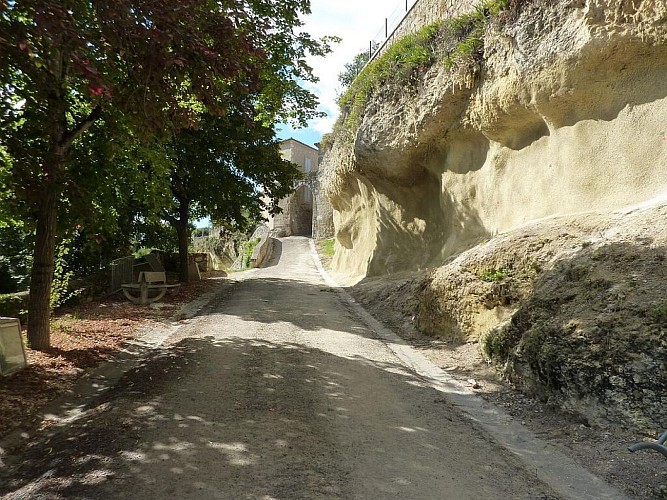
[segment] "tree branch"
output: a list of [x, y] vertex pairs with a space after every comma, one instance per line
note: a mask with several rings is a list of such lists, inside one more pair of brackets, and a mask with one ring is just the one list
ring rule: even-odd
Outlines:
[[73, 129], [67, 132], [62, 140], [61, 145], [65, 150], [69, 148], [74, 140], [90, 128], [95, 121], [101, 117], [102, 109], [101, 105], [97, 104], [92, 112]]
[[170, 225], [175, 226], [180, 222], [180, 220], [175, 218], [173, 215], [164, 210], [162, 212], [162, 218], [167, 221]]

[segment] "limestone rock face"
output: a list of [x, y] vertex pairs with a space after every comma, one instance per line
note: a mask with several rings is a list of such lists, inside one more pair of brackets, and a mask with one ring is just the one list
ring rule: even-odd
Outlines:
[[442, 264], [456, 254], [480, 242], [545, 217], [615, 209], [667, 195], [667, 4], [662, 0], [561, 0], [553, 2], [529, 1], [515, 19], [501, 19], [489, 26], [485, 36], [485, 58], [481, 67], [448, 69], [439, 61], [409, 87], [387, 85], [369, 100], [356, 133], [339, 132], [322, 164], [325, 175], [323, 188], [333, 207], [337, 246], [332, 269], [354, 278]]
[[[667, 274], [667, 201], [655, 204], [642, 204], [613, 211], [555, 217], [538, 221], [507, 232], [459, 254], [447, 264], [422, 272], [409, 272], [369, 279], [352, 288], [358, 301], [393, 327], [408, 325], [437, 338], [437, 343], [455, 351], [474, 342], [520, 390], [577, 416], [577, 420], [597, 426], [619, 425], [652, 435], [667, 422], [667, 306], [664, 290]], [[446, 366], [459, 365], [461, 356], [447, 357]]]

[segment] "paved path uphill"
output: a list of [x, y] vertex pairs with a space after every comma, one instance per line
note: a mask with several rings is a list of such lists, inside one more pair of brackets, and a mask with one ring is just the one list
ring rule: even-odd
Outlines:
[[317, 270], [306, 238], [287, 238], [277, 243], [270, 267], [235, 275], [203, 312], [175, 334], [162, 349], [124, 377], [92, 411], [49, 440], [34, 445], [9, 472], [0, 476], [0, 490], [7, 498], [262, 499], [336, 498], [363, 499], [522, 499], [559, 498], [530, 470], [476, 427], [437, 391], [403, 365], [323, 280]]

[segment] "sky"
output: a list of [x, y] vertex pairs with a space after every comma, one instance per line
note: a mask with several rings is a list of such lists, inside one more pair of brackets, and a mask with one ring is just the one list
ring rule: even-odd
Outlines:
[[370, 42], [383, 28], [385, 18], [405, 9], [405, 0], [311, 0], [311, 14], [303, 19], [304, 23], [301, 30], [310, 33], [315, 39], [326, 35], [339, 36], [343, 41], [333, 46], [333, 52], [322, 58], [309, 58], [308, 63], [313, 67], [314, 73], [320, 80], [315, 85], [307, 84], [307, 88], [318, 96], [320, 103], [319, 110], [327, 113], [327, 117], [310, 121], [308, 128], [294, 130], [285, 124], [277, 129], [279, 139], [292, 137], [311, 146], [320, 140], [323, 134], [331, 131], [338, 114], [336, 99], [341, 90], [338, 81], [338, 74], [343, 71], [345, 64], [351, 61], [357, 53], [368, 48]]

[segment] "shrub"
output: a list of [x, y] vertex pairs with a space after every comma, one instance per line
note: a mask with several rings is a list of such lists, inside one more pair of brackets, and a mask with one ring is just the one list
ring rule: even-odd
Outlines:
[[253, 253], [257, 245], [261, 240], [260, 238], [252, 238], [246, 242], [244, 246], [243, 257], [243, 269], [248, 269], [251, 265], [251, 261]]
[[52, 310], [60, 307], [70, 300], [74, 298], [78, 295], [79, 291], [70, 289], [70, 283], [74, 274], [67, 261], [67, 256], [70, 251], [72, 243], [72, 238], [64, 238], [60, 243], [56, 249], [53, 278], [50, 295], [50, 306]]
[[25, 322], [26, 318], [28, 301], [28, 293], [26, 292], [15, 294], [0, 294], [0, 316], [12, 317], [16, 317], [20, 318], [22, 323]]
[[479, 276], [480, 280], [487, 282], [496, 282], [501, 280], [509, 275], [509, 271], [505, 268], [498, 268], [496, 269], [491, 269], [483, 271]]
[[18, 291], [18, 284], [16, 279], [12, 275], [8, 264], [0, 260], [0, 293], [13, 293]]
[[323, 254], [331, 259], [334, 255], [335, 251], [335, 238], [331, 238], [321, 241], [321, 243], [320, 243]]
[[660, 305], [652, 308], [649, 313], [650, 318], [654, 321], [659, 324], [667, 324], [667, 302]]
[[445, 58], [444, 62], [446, 67], [450, 68], [461, 61], [467, 61], [479, 59], [483, 56], [483, 48], [484, 44], [483, 39], [486, 28], [492, 18], [496, 16], [508, 6], [508, 0], [486, 0], [478, 5], [473, 12], [450, 19], [445, 22], [445, 30], [452, 37], [458, 41], [454, 48]]
[[513, 332], [506, 328], [498, 328], [488, 333], [482, 340], [482, 348], [483, 352], [487, 358], [496, 362], [505, 362], [514, 348], [515, 348], [519, 340], [516, 335], [513, 335]]
[[355, 130], [358, 126], [369, 96], [388, 82], [409, 84], [416, 70], [432, 65], [438, 58], [442, 59], [443, 54], [437, 54], [437, 39], [444, 37], [450, 39], [450, 48], [444, 56], [444, 64], [449, 68], [461, 63], [469, 63], [483, 57], [484, 35], [487, 26], [491, 20], [506, 9], [511, 8], [517, 10], [517, 0], [485, 0], [475, 8], [473, 12], [423, 27], [415, 33], [401, 38], [389, 46], [386, 51], [364, 67], [339, 99], [338, 103], [342, 113], [337, 128], [350, 132]]

